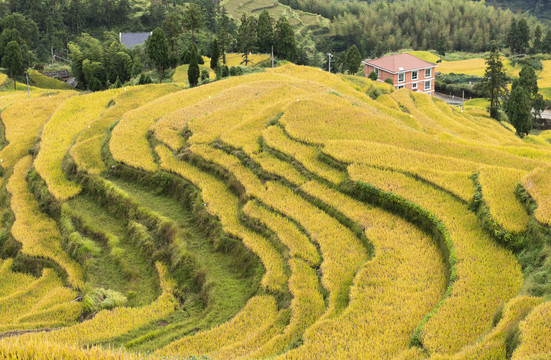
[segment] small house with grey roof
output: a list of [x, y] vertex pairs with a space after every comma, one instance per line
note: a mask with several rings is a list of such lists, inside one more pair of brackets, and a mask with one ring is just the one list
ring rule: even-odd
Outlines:
[[140, 33], [119, 33], [119, 41], [123, 44], [128, 48], [132, 48], [138, 45], [143, 45], [152, 33], [150, 32], [144, 32]]

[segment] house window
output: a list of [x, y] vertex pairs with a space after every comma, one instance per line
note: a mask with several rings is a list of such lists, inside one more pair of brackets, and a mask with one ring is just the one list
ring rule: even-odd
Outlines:
[[403, 73], [399, 73], [398, 78], [398, 82], [404, 82], [405, 80], [405, 74]]
[[418, 71], [412, 71], [412, 80], [417, 80], [418, 78]]
[[412, 83], [412, 89], [417, 89], [417, 83]]
[[430, 90], [431, 88], [431, 81], [429, 80], [430, 81], [425, 81], [424, 88], [426, 90]]
[[397, 89], [401, 89], [404, 88], [404, 85], [399, 85], [398, 84]]
[[377, 75], [377, 79], [378, 79], [380, 75], [379, 74], [379, 69], [375, 68], [374, 70]]
[[425, 68], [425, 78], [427, 78], [431, 77], [431, 68], [427, 68], [426, 70]]

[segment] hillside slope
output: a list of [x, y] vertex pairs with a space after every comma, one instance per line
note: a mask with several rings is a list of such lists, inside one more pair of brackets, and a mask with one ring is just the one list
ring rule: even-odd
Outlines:
[[[263, 72], [234, 77], [185, 90], [169, 85], [144, 85], [89, 94], [59, 91], [55, 94], [37, 89], [30, 101], [16, 91], [3, 96], [0, 108], [8, 146], [2, 151], [3, 183], [5, 213], [0, 248], [5, 259], [0, 262], [0, 297], [0, 357], [46, 359], [51, 357], [120, 359], [207, 356], [212, 359], [318, 359], [323, 358], [420, 359], [525, 358], [551, 355], [548, 276], [551, 272], [549, 250], [551, 146], [547, 132], [521, 141], [510, 129], [477, 110], [462, 112], [432, 97], [353, 76], [337, 76], [318, 69], [289, 64]], [[18, 288], [2, 278], [21, 279]], [[24, 332], [29, 329], [54, 330], [44, 333]], [[29, 132], [20, 123], [33, 124]]]

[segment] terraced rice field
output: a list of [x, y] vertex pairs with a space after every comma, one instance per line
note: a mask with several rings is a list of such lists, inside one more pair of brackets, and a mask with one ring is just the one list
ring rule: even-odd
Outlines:
[[[0, 104], [3, 129], [1, 202], [4, 206], [0, 236], [0, 358], [159, 359], [173, 358], [244, 359], [542, 359], [551, 357], [551, 320], [547, 274], [549, 237], [539, 237], [541, 253], [530, 254], [534, 230], [545, 234], [551, 221], [550, 194], [551, 145], [545, 132], [524, 140], [477, 108], [462, 112], [423, 94], [388, 90], [375, 101], [366, 93], [373, 86], [386, 86], [362, 78], [340, 77], [315, 69], [291, 64], [259, 73], [226, 79], [190, 89], [154, 84], [87, 94], [65, 91], [50, 93], [35, 90], [30, 101], [17, 91], [6, 92]], [[539, 257], [530, 267], [524, 265], [528, 256]]]

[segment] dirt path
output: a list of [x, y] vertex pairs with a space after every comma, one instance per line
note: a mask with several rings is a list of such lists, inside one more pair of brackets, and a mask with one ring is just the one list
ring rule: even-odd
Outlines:
[[61, 328], [47, 328], [43, 329], [39, 329], [21, 330], [7, 331], [9, 332], [0, 333], [0, 339], [17, 336], [29, 333], [52, 332], [50, 331], [52, 331], [60, 329]]

